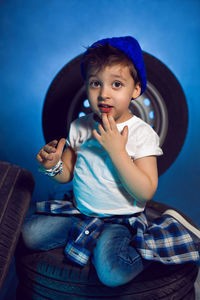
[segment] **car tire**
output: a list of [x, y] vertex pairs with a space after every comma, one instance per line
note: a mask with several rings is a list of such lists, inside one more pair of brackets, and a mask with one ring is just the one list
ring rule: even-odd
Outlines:
[[34, 180], [30, 172], [17, 166], [14, 166], [6, 162], [0, 162], [0, 290], [2, 289], [4, 281], [8, 272], [10, 264], [12, 260], [21, 230], [21, 226], [25, 217], [26, 212], [27, 212], [34, 186]]
[[[64, 256], [64, 247], [44, 252], [29, 251], [25, 249], [23, 253], [22, 249], [16, 259], [17, 274], [19, 279], [19, 283], [17, 291], [17, 300], [26, 299], [26, 300], [37, 299], [59, 299], [63, 300], [67, 299], [72, 300], [104, 299], [131, 300], [155, 300], [159, 299], [162, 300], [171, 299], [182, 300], [195, 299], [194, 284], [198, 273], [198, 269], [197, 265], [193, 263], [189, 263], [176, 266], [168, 266], [158, 263], [153, 263], [144, 271], [132, 281], [120, 287], [110, 288], [102, 284], [99, 280], [93, 265], [89, 262], [86, 266], [82, 268], [66, 260]], [[147, 218], [150, 220], [161, 215], [169, 207], [153, 201], [147, 205]]]
[[[134, 114], [140, 117], [153, 127], [160, 137], [164, 155], [158, 158], [158, 167], [159, 175], [163, 174], [172, 164], [180, 153], [185, 140], [188, 124], [188, 112], [186, 99], [181, 86], [174, 74], [160, 60], [149, 54], [143, 51], [147, 77], [147, 89], [141, 96], [132, 103], [130, 107]], [[80, 63], [82, 55], [79, 55], [63, 67], [58, 73], [50, 85], [45, 98], [42, 117], [43, 131], [46, 142], [63, 137], [67, 137], [69, 129], [70, 123], [81, 114], [86, 114], [92, 111], [87, 105], [83, 106], [87, 98], [83, 80], [80, 71]]]

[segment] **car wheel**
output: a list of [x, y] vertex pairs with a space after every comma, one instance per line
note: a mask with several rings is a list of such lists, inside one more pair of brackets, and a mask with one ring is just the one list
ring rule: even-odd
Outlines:
[[[163, 63], [153, 56], [144, 51], [144, 60], [146, 68], [147, 78], [147, 88], [144, 93], [130, 104], [130, 110], [136, 115], [151, 125], [160, 137], [160, 144], [163, 150], [164, 155], [158, 158], [158, 165], [159, 175], [163, 174], [172, 164], [179, 154], [184, 143], [188, 125], [188, 112], [186, 99], [180, 84], [174, 75]], [[83, 80], [80, 71], [80, 62], [82, 55], [79, 55], [63, 67], [56, 76], [50, 85], [45, 98], [43, 110], [43, 131], [46, 142], [63, 137], [67, 137], [69, 129], [70, 123], [75, 119], [91, 112], [89, 105]]]

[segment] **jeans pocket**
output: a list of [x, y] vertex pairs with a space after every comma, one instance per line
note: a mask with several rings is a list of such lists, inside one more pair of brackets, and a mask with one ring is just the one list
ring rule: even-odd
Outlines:
[[130, 239], [126, 237], [124, 237], [120, 247], [118, 255], [122, 260], [128, 264], [132, 265], [134, 263], [141, 260], [141, 256], [139, 254], [135, 249], [134, 247], [130, 245]]

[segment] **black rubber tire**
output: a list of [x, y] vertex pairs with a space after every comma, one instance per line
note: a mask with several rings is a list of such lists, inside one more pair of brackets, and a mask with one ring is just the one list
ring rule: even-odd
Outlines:
[[[69, 262], [64, 258], [63, 248], [42, 252], [26, 252], [22, 255], [18, 256], [16, 260], [17, 268], [17, 273], [19, 280], [19, 285], [17, 291], [17, 300], [26, 299], [26, 300], [35, 299], [65, 299], [76, 300], [101, 299], [152, 300], [157, 299], [164, 300], [168, 299], [181, 300], [190, 300], [195, 299], [194, 292], [194, 283], [198, 273], [198, 268], [195, 264], [191, 263], [170, 267], [158, 263], [154, 263], [146, 270], [129, 283], [120, 287], [110, 288], [103, 285], [98, 279], [95, 271], [93, 265], [89, 263], [86, 267], [81, 268], [76, 265]], [[152, 201], [149, 205], [147, 211], [148, 219], [154, 218], [159, 215], [168, 207]]]
[[148, 54], [149, 53], [144, 53], [144, 58], [146, 69], [148, 79], [152, 84], [159, 92], [163, 98], [165, 102], [168, 113], [168, 128], [164, 143], [162, 147], [164, 154], [163, 156], [158, 157], [158, 163], [159, 175], [165, 172], [172, 164], [175, 160], [179, 154], [181, 150], [184, 143], [187, 131], [188, 125], [188, 111], [186, 99], [182, 88], [174, 74], [163, 63], [153, 56]]
[[[159, 175], [163, 174], [171, 165], [175, 160], [180, 152], [184, 142], [187, 130], [188, 122], [188, 112], [186, 99], [182, 89], [178, 81], [174, 75], [163, 63], [153, 56], [145, 52], [144, 53], [144, 58], [147, 76], [148, 81], [154, 89], [158, 91], [166, 106], [166, 113], [168, 121], [168, 126], [162, 147], [164, 152], [164, 155], [158, 158], [158, 165]], [[42, 120], [44, 137], [46, 142], [63, 137], [67, 137], [69, 128], [71, 121], [78, 117], [82, 104], [83, 100], [87, 98], [84, 86], [84, 83], [80, 73], [80, 65], [81, 55], [74, 59], [62, 68], [50, 85], [44, 103]]]
[[24, 218], [29, 206], [34, 185], [34, 181], [32, 176], [30, 172], [17, 166], [12, 166], [6, 162], [0, 162], [0, 291], [1, 289], [9, 268], [17, 243], [20, 234], [21, 226], [23, 222]]

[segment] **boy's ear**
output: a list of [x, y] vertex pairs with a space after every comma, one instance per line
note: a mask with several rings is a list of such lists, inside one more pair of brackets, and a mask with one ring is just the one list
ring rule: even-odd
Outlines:
[[132, 99], [136, 99], [138, 96], [139, 98], [139, 96], [141, 92], [141, 83], [139, 82], [135, 84], [135, 87], [132, 95]]

